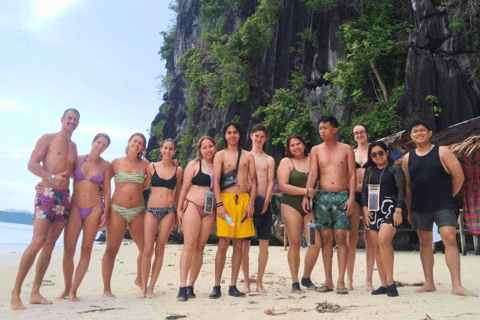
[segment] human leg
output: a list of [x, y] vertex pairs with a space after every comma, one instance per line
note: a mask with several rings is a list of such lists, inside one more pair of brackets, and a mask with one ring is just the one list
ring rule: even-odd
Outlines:
[[98, 226], [100, 222], [101, 215], [103, 214], [103, 207], [99, 206], [96, 206], [84, 221], [83, 224], [83, 235], [82, 242], [80, 259], [76, 268], [75, 275], [70, 293], [69, 292], [70, 301], [78, 301], [77, 291], [86, 273], [87, 272], [96, 235], [98, 231]]
[[126, 228], [127, 224], [124, 218], [112, 207], [111, 209], [109, 218], [107, 222], [106, 229], [106, 247], [104, 255], [102, 259], [102, 276], [104, 287], [103, 297], [115, 297], [112, 292], [111, 287], [111, 279], [115, 262], [115, 259], [118, 252], [125, 233]]
[[258, 266], [258, 270], [256, 282], [256, 291], [263, 294], [267, 292], [267, 291], [263, 286], [263, 278], [265, 271], [268, 259], [269, 251], [268, 253], [269, 245], [269, 240], [265, 240], [261, 239], [259, 241], [259, 249]]
[[373, 283], [373, 274], [375, 263], [375, 247], [374, 247], [371, 239], [370, 238], [370, 234], [368, 231], [368, 229], [364, 229], [365, 253], [366, 251], [366, 273], [365, 290], [368, 291], [372, 291], [374, 290]]
[[281, 207], [282, 220], [285, 225], [285, 230], [287, 233], [289, 244], [288, 252], [287, 256], [288, 262], [293, 284], [299, 284], [298, 275], [299, 268], [300, 264], [300, 249], [302, 240], [303, 220], [302, 215], [298, 213], [295, 209], [288, 205], [282, 204]]
[[432, 231], [417, 230], [420, 242], [420, 255], [424, 274], [425, 278], [425, 282], [424, 286], [420, 287], [416, 292], [431, 292], [436, 291], [433, 276], [433, 270], [434, 260], [432, 244], [433, 240], [433, 235]]
[[[158, 234], [157, 239], [155, 246], [155, 258], [152, 267], [152, 271], [150, 283], [147, 289], [147, 297], [153, 297], [153, 292], [161, 270], [163, 263], [165, 248], [168, 238], [173, 228], [175, 221], [175, 217], [174, 212], [170, 213], [161, 220], [158, 230]], [[143, 272], [145, 269], [141, 271]]]
[[383, 268], [385, 273], [385, 281], [387, 286], [394, 284], [393, 272], [394, 268], [394, 250], [392, 245], [392, 241], [394, 236], [396, 232], [396, 228], [389, 224], [382, 224], [377, 234], [378, 238], [377, 238], [380, 256], [383, 264]]
[[40, 295], [39, 291], [45, 274], [51, 259], [51, 255], [55, 246], [57, 240], [61, 234], [65, 226], [65, 222], [57, 221], [50, 225], [46, 241], [42, 248], [36, 267], [36, 271], [31, 293], [29, 301], [30, 304], [51, 304], [51, 301], [46, 300], [44, 297]]
[[357, 248], [358, 238], [358, 232], [361, 213], [360, 207], [355, 201], [353, 213], [350, 217], [352, 229], [348, 232], [347, 239], [348, 252], [347, 259], [347, 290], [353, 290], [353, 277], [355, 261]]
[[242, 250], [242, 255], [241, 266], [242, 272], [244, 276], [244, 285], [241, 291], [241, 292], [245, 293], [249, 293], [251, 291], [250, 287], [249, 268], [249, 255], [250, 251], [251, 239], [246, 237], [243, 241]]
[[209, 298], [217, 298], [221, 297], [220, 284], [226, 258], [226, 253], [228, 249], [230, 242], [231, 238], [223, 237], [219, 237], [217, 251], [215, 259], [215, 284], [214, 288], [212, 292], [209, 296]]
[[11, 293], [11, 308], [14, 310], [21, 310], [25, 309], [25, 308], [20, 298], [21, 288], [24, 280], [35, 260], [37, 254], [41, 249], [45, 243], [48, 233], [50, 226], [50, 222], [46, 219], [34, 219], [33, 228], [33, 234], [31, 242], [23, 254], [20, 262], [14, 287]]
[[57, 299], [60, 300], [68, 297], [72, 286], [73, 277], [74, 273], [74, 256], [76, 251], [76, 247], [80, 233], [82, 229], [83, 223], [80, 217], [77, 207], [73, 207], [69, 218], [65, 226], [64, 239], [63, 271], [65, 287], [64, 290]]
[[[338, 263], [339, 277], [337, 281], [337, 288], [345, 288], [345, 274], [347, 265], [348, 253], [347, 236], [349, 231], [344, 230], [335, 229], [334, 234], [337, 247], [337, 259]], [[346, 293], [344, 289], [341, 293]]]
[[200, 272], [203, 262], [203, 254], [205, 246], [209, 238], [212, 229], [215, 222], [215, 215], [211, 215], [201, 219], [201, 227], [199, 236], [193, 257], [191, 267], [189, 273], [188, 286], [192, 288], [193, 292], [193, 287]]
[[[302, 279], [302, 285], [307, 287], [311, 289], [315, 289], [315, 285], [311, 282], [311, 274], [316, 263], [322, 246], [322, 241], [319, 230], [315, 228], [315, 245], [308, 245], [306, 254], [305, 255], [304, 271]], [[310, 233], [308, 225], [310, 221], [314, 222], [314, 215], [309, 213], [303, 217], [303, 233], [305, 237], [307, 243], [310, 243]]]
[[139, 251], [137, 258], [137, 275], [135, 281], [134, 279], [134, 284], [141, 288], [141, 275], [142, 277], [141, 266], [142, 261], [144, 246], [144, 219], [145, 215], [143, 209], [140, 210], [135, 216], [129, 223], [129, 229], [132, 239], [135, 243]]
[[451, 292], [453, 295], [468, 296], [477, 296], [477, 295], [467, 290], [463, 287], [461, 283], [460, 268], [460, 257], [457, 244], [456, 237], [456, 228], [451, 226], [446, 226], [439, 228], [440, 236], [441, 234], [442, 241], [445, 247], [445, 260], [450, 272], [452, 284], [452, 288]]
[[325, 289], [320, 289], [320, 291], [326, 291], [329, 289], [333, 289], [334, 287], [332, 272], [333, 247], [333, 243], [334, 231], [331, 229], [326, 229], [324, 230], [320, 230], [322, 241], [322, 256], [324, 267], [325, 276], [325, 280], [323, 283], [323, 288]]
[[184, 242], [183, 248], [180, 259], [180, 287], [185, 287], [186, 285], [188, 275], [191, 268], [193, 258], [197, 244], [200, 231], [201, 227], [201, 222], [202, 220], [196, 209], [193, 205], [189, 205], [184, 213], [182, 227], [183, 228]]

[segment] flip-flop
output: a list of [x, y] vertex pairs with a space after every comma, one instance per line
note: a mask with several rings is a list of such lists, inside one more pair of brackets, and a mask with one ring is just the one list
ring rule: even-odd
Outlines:
[[314, 291], [323, 293], [328, 292], [330, 292], [334, 290], [335, 289], [330, 288], [327, 286], [322, 284], [322, 285], [314, 289]]
[[342, 288], [338, 287], [336, 288], [336, 292], [337, 294], [341, 294], [343, 295], [348, 294], [348, 292], [347, 288]]

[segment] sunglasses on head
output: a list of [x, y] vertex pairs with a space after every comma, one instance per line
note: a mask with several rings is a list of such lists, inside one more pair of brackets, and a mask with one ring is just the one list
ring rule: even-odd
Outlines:
[[371, 153], [371, 155], [370, 155], [372, 158], [381, 157], [385, 155], [385, 152], [383, 151], [380, 151], [376, 152]]

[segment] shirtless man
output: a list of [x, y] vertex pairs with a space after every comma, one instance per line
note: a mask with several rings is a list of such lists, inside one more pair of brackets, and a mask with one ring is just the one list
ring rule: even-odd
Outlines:
[[337, 246], [337, 255], [339, 274], [336, 291], [339, 294], [347, 294], [344, 278], [346, 269], [348, 253], [347, 240], [347, 234], [351, 229], [350, 216], [353, 212], [355, 206], [356, 170], [354, 153], [351, 146], [337, 141], [336, 136], [338, 129], [338, 121], [332, 116], [320, 118], [319, 131], [320, 135], [324, 142], [312, 148], [310, 155], [310, 172], [307, 182], [307, 188], [314, 188], [318, 177], [320, 189], [315, 195], [309, 193], [304, 199], [302, 203], [304, 210], [310, 210], [308, 197], [314, 197], [316, 228], [320, 229], [322, 240], [322, 254], [326, 278], [324, 283], [316, 290], [322, 292], [333, 291], [334, 287], [332, 276], [333, 240], [334, 236]]
[[[257, 124], [252, 127], [250, 135], [252, 142], [252, 148], [251, 153], [255, 159], [255, 163], [257, 179], [257, 196], [255, 202], [255, 208], [253, 220], [259, 242], [258, 270], [256, 284], [256, 291], [260, 293], [267, 293], [263, 286], [263, 278], [268, 258], [268, 252], [269, 240], [271, 233], [273, 220], [271, 208], [269, 204], [273, 193], [275, 163], [274, 159], [263, 151], [263, 146], [267, 138], [267, 132], [265, 127], [261, 124]], [[241, 292], [250, 293], [249, 265], [250, 238], [245, 238], [243, 243], [242, 262], [242, 269], [244, 276], [244, 287]]]
[[77, 156], [76, 144], [71, 141], [71, 136], [78, 125], [80, 116], [78, 111], [74, 109], [67, 109], [61, 118], [62, 128], [58, 133], [46, 134], [39, 139], [31, 155], [28, 165], [29, 171], [42, 178], [42, 183], [45, 188], [43, 192], [36, 195], [32, 240], [21, 259], [17, 276], [11, 295], [11, 308], [16, 311], [25, 309], [20, 297], [21, 287], [28, 272], [34, 263], [37, 253], [42, 249], [36, 268], [36, 272], [29, 301], [30, 304], [52, 304], [40, 294], [39, 291], [43, 278], [48, 267], [54, 246], [64, 227], [70, 211], [71, 205], [69, 191], [69, 178], [72, 173]]
[[[224, 127], [224, 136], [227, 146], [224, 150], [217, 152], [214, 158], [214, 170], [213, 174], [214, 182], [214, 192], [217, 209], [217, 236], [219, 237], [218, 246], [215, 262], [215, 285], [212, 292], [209, 296], [211, 298], [221, 298], [220, 282], [226, 258], [226, 253], [229, 247], [231, 238], [233, 240], [232, 269], [230, 288], [229, 286], [229, 296], [242, 297], [246, 295], [239, 291], [236, 286], [237, 279], [242, 259], [242, 250], [244, 238], [251, 237], [255, 234], [253, 222], [254, 202], [257, 192], [257, 184], [254, 158], [252, 154], [239, 148], [239, 143], [241, 136], [240, 131], [240, 127], [237, 123], [231, 122]], [[236, 183], [221, 186], [221, 176], [224, 176], [232, 171], [236, 170], [238, 162], [238, 170], [236, 173]], [[251, 190], [249, 195], [246, 190], [246, 182], [251, 181]], [[235, 225], [233, 226], [227, 223], [226, 218], [228, 222], [231, 219]]]
[[436, 291], [433, 276], [433, 267], [434, 261], [432, 245], [433, 238], [432, 234], [433, 222], [437, 223], [445, 250], [445, 259], [451, 275], [452, 287], [451, 291], [452, 295], [471, 296], [478, 296], [462, 287], [460, 273], [460, 258], [456, 240], [456, 221], [454, 197], [460, 190], [465, 179], [461, 165], [453, 153], [447, 147], [432, 145], [430, 139], [433, 133], [424, 121], [415, 121], [410, 128], [411, 139], [415, 142], [417, 148], [406, 154], [403, 160], [403, 167], [406, 178], [406, 200], [409, 222], [417, 231], [420, 241], [420, 255], [425, 278], [425, 285], [417, 290], [417, 292], [431, 292]]

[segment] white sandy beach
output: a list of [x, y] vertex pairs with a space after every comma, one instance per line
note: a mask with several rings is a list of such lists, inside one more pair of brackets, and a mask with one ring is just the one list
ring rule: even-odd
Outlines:
[[[136, 272], [135, 264], [137, 249], [133, 243], [124, 243], [117, 257], [112, 283], [116, 299], [102, 299], [101, 260], [105, 246], [95, 246], [89, 270], [78, 292], [80, 301], [75, 303], [64, 300], [45, 306], [27, 304], [34, 275], [33, 267], [26, 279], [21, 297], [27, 309], [23, 311], [10, 311], [10, 294], [22, 253], [0, 253], [0, 281], [2, 288], [0, 295], [0, 319], [163, 319], [172, 315], [185, 315], [187, 319], [297, 319], [301, 318], [336, 319], [425, 319], [428, 315], [433, 319], [480, 319], [480, 298], [451, 296], [450, 291], [450, 278], [442, 253], [436, 253], [435, 276], [437, 293], [415, 293], [416, 286], [399, 287], [400, 297], [372, 296], [363, 290], [365, 275], [365, 252], [358, 249], [354, 282], [355, 290], [344, 296], [334, 292], [324, 293], [305, 291], [300, 294], [289, 293], [291, 284], [286, 254], [283, 247], [271, 247], [264, 283], [268, 293], [264, 295], [251, 295], [245, 298], [234, 298], [227, 295], [230, 272], [230, 248], [223, 278], [222, 291], [223, 297], [217, 300], [207, 299], [214, 283], [214, 258], [216, 251], [216, 245], [208, 245], [205, 251], [204, 266], [195, 286], [197, 298], [184, 302], [176, 302], [179, 283], [179, 261], [182, 245], [167, 245], [163, 268], [156, 286], [156, 298], [138, 300], [139, 290], [133, 283]], [[419, 252], [395, 252], [395, 280], [411, 284], [423, 281]], [[63, 288], [62, 259], [63, 248], [55, 248], [50, 266], [45, 277], [46, 286], [42, 286], [41, 293], [48, 299], [53, 299], [60, 294]], [[466, 288], [480, 295], [480, 256], [470, 254], [461, 257], [462, 269], [462, 282]], [[317, 303], [326, 301], [343, 307], [338, 313], [318, 313], [315, 309]], [[252, 245], [250, 260], [251, 277], [256, 277], [258, 247]], [[323, 266], [320, 258], [311, 278], [317, 284], [323, 280]], [[269, 309], [274, 309], [276, 313], [288, 312], [284, 315], [272, 316], [265, 313]], [[378, 274], [375, 270], [374, 287], [380, 285]], [[336, 262], [334, 257], [334, 280], [336, 276]], [[239, 280], [238, 284], [239, 290], [243, 283]]]

